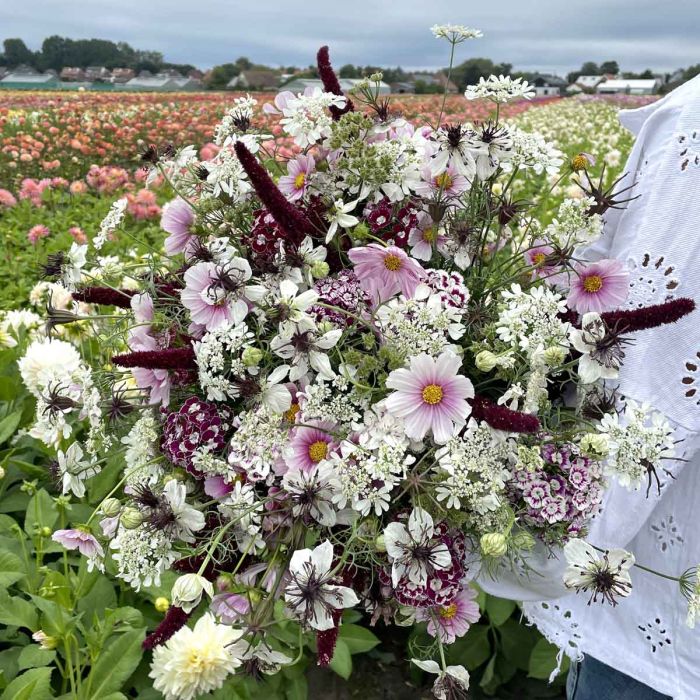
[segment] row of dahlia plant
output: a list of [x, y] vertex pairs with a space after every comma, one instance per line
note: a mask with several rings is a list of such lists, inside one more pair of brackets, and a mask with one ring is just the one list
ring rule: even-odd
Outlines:
[[[222, 686], [239, 669], [273, 674], [298, 660], [312, 632], [320, 665], [330, 664], [346, 608], [359, 608], [370, 624], [426, 624], [433, 644], [413, 650], [415, 665], [435, 675], [435, 697], [457, 698], [469, 685], [467, 670], [446, 664], [445, 650], [479, 618], [472, 581], [506, 566], [525, 567], [534, 546], [563, 549], [570, 562], [565, 584], [611, 602], [630, 593], [631, 553], [597, 552], [583, 540], [610, 478], [639, 490], [674, 455], [670, 426], [647, 407], [619, 403], [612, 386], [633, 333], [681, 319], [695, 309], [692, 299], [677, 299], [650, 309], [625, 309], [629, 275], [619, 260], [585, 261], [580, 251], [600, 235], [604, 213], [635, 195], [614, 193], [588, 177], [589, 156], [582, 154], [566, 166], [559, 151], [537, 133], [526, 133], [500, 119], [500, 105], [532, 95], [526, 82], [495, 76], [467, 89], [466, 98], [491, 100], [494, 114], [487, 122], [412, 125], [393, 112], [390, 101], [379, 95], [379, 75], [369, 76], [349, 97], [342, 94], [324, 46], [316, 57], [324, 88], [281, 94], [266, 109], [302, 151], [286, 161], [268, 149], [269, 135], [253, 126], [253, 98], [238, 98], [217, 129], [218, 154], [201, 162], [193, 149], [150, 146], [142, 157], [153, 178], [161, 174], [179, 196], [164, 209], [165, 248], [124, 271], [130, 283], [112, 287], [92, 280], [86, 261], [121, 224], [127, 201], [117, 200], [89, 249], [77, 244], [49, 261], [46, 270], [70, 289], [76, 304], [99, 304], [105, 312], [91, 317], [49, 305], [48, 329], [85, 321], [110, 362], [81, 357], [73, 345], [53, 337], [35, 341], [20, 362], [21, 376], [38, 403], [33, 433], [58, 449], [57, 475], [65, 491], [81, 498], [109, 460], [123, 460], [121, 479], [83, 526], [54, 533], [54, 540], [85, 555], [92, 567], [110, 567], [135, 590], [158, 583], [166, 570], [179, 572], [164, 621], [146, 638], [154, 687], [169, 699], [188, 699]], [[583, 197], [565, 200], [551, 224], [542, 225], [534, 215], [553, 180], [578, 171]], [[452, 47], [480, 33], [450, 24], [433, 30]], [[537, 202], [513, 200], [513, 184], [526, 178], [540, 186]], [[291, 619], [300, 624], [298, 640], [275, 631]], [[681, 575], [681, 588], [698, 604], [690, 575]]]

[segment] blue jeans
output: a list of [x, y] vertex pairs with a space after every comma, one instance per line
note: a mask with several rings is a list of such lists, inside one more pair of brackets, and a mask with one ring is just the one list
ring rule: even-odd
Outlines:
[[567, 700], [673, 700], [668, 696], [660, 693], [632, 678], [606, 665], [590, 656], [586, 656], [583, 661], [571, 664], [567, 680]]

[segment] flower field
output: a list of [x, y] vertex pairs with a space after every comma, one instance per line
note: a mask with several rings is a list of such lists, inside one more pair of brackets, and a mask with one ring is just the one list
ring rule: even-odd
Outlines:
[[[535, 213], [521, 233], [529, 239], [510, 280], [544, 291], [546, 276], [564, 273], [550, 261], [569, 220], [581, 237], [600, 227], [600, 218], [575, 181], [584, 168], [606, 188], [619, 176], [633, 139], [616, 121], [619, 108], [638, 106], [648, 98], [515, 100], [502, 104], [462, 96], [396, 96], [377, 124], [347, 115], [317, 134], [295, 124], [291, 106], [278, 96], [219, 94], [0, 93], [0, 230], [4, 241], [0, 283], [0, 661], [0, 698], [99, 700], [209, 698], [293, 700], [330, 696], [336, 674], [368, 699], [382, 682], [399, 699], [425, 696], [469, 687], [473, 698], [563, 697], [563, 674], [549, 685], [558, 650], [522, 621], [518, 606], [467, 584], [458, 555], [467, 545], [454, 523], [469, 530], [485, 559], [575, 536], [598, 506], [596, 497], [554, 516], [532, 505], [545, 470], [570, 459], [595, 494], [603, 488], [597, 444], [588, 433], [565, 447], [496, 444], [487, 422], [520, 415], [522, 434], [545, 402], [547, 373], [575, 371], [554, 345], [523, 360], [513, 328], [545, 295], [506, 291], [495, 271], [506, 256], [501, 234], [528, 205]], [[379, 453], [383, 436], [404, 470], [426, 457], [444, 465], [428, 501], [441, 514], [460, 509], [453, 491], [460, 455], [471, 443], [518, 462], [516, 486], [506, 491], [501, 472], [491, 479], [499, 505], [475, 510], [496, 528], [517, 510], [529, 526], [507, 537], [457, 515], [439, 522], [415, 504], [383, 527], [392, 502], [425, 487], [419, 479], [402, 481], [398, 470], [371, 479], [366, 493], [323, 501], [319, 462], [358, 460], [357, 446]], [[353, 164], [358, 130], [370, 133], [362, 148], [382, 143], [392, 123], [391, 139], [411, 144], [432, 167], [419, 162], [405, 191], [375, 183], [376, 198], [358, 207], [368, 186]], [[595, 311], [585, 279], [606, 280], [610, 306], [619, 300], [616, 260], [597, 270], [581, 270], [566, 299], [581, 312]], [[420, 326], [410, 300], [430, 263], [443, 258], [456, 262], [429, 297], [435, 316]], [[594, 382], [601, 377], [588, 327], [571, 331], [581, 361], [573, 381]], [[443, 124], [475, 124], [484, 144], [464, 155]], [[357, 580], [376, 564], [383, 594], [360, 611]], [[548, 321], [562, 344], [569, 331], [562, 300], [547, 290]], [[453, 231], [470, 229], [467, 213], [489, 218], [483, 240], [468, 250]], [[446, 600], [428, 588], [425, 572], [405, 553], [428, 550]], [[398, 428], [422, 372], [432, 377], [420, 387], [424, 405], [405, 434]], [[458, 373], [463, 353], [486, 394], [509, 387], [501, 402], [475, 396], [471, 381]], [[452, 301], [483, 297], [484, 318], [461, 319]], [[319, 214], [309, 181], [326, 195], [331, 177], [343, 195]], [[390, 301], [376, 320], [385, 346], [361, 329], [365, 311]], [[290, 231], [317, 216], [324, 220], [324, 236], [295, 240]], [[232, 424], [237, 432], [227, 437], [228, 463], [245, 464], [232, 479], [222, 477], [227, 463], [214, 456]], [[500, 199], [500, 215], [484, 215], [476, 184]], [[331, 438], [323, 400], [342, 416], [343, 440]], [[245, 230], [246, 259], [233, 255], [225, 233]], [[357, 428], [360, 414], [381, 394], [371, 430]], [[294, 257], [267, 244], [274, 233], [287, 235]], [[261, 310], [255, 337], [242, 322], [259, 301]], [[240, 352], [240, 380], [218, 354]], [[311, 523], [338, 540], [315, 540], [299, 525]], [[341, 516], [354, 508], [368, 529], [350, 528]], [[532, 411], [509, 410], [529, 400], [519, 380], [537, 394]], [[482, 424], [471, 421], [459, 449], [453, 439], [478, 408]], [[334, 401], [322, 381], [335, 382], [349, 402]], [[243, 641], [242, 620], [251, 620], [256, 647]], [[282, 429], [292, 445], [269, 458]], [[447, 201], [444, 231], [429, 218]], [[343, 110], [344, 98], [330, 94], [325, 110]], [[454, 328], [461, 324], [477, 334], [468, 344]], [[577, 495], [560, 474], [548, 483]], [[441, 416], [434, 407], [445, 400], [458, 408]], [[192, 615], [201, 601], [210, 599], [212, 612]], [[439, 322], [442, 353], [429, 338]], [[221, 152], [231, 146], [239, 158], [233, 166]], [[254, 384], [262, 405], [258, 406], [244, 392]], [[146, 570], [159, 546], [157, 576]], [[487, 306], [497, 293], [506, 301], [496, 311]], [[231, 562], [242, 553], [247, 579]], [[376, 282], [385, 269], [406, 275]], [[384, 222], [394, 214], [401, 225], [388, 232]], [[425, 352], [412, 358], [411, 343], [424, 343]], [[235, 659], [219, 653], [230, 646], [241, 652]], [[125, 462], [147, 477], [124, 474]], [[442, 163], [438, 145], [454, 149]], [[251, 461], [247, 442], [262, 446]], [[480, 273], [464, 284], [477, 259]], [[574, 249], [573, 236], [556, 250]], [[304, 348], [291, 342], [303, 330]]]

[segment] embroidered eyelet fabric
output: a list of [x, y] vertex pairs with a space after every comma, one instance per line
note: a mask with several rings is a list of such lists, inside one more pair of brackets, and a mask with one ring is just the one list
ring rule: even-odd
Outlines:
[[[657, 102], [640, 109], [620, 112], [621, 123], [637, 135], [620, 188], [635, 183], [633, 194], [640, 195], [621, 210], [608, 211], [602, 239], [586, 252], [589, 259], [613, 257], [626, 260], [630, 269], [630, 292], [625, 308], [636, 308], [685, 295], [700, 304], [700, 75]], [[654, 482], [647, 499], [646, 488], [633, 492], [613, 483], [586, 539], [600, 547], [622, 547], [632, 551], [640, 564], [676, 576], [700, 563], [698, 519], [700, 512], [700, 310], [680, 322], [635, 334], [635, 344], [628, 348], [619, 383], [622, 394], [637, 401], [645, 401], [664, 414], [676, 429], [678, 459], [665, 461], [658, 473], [661, 485], [659, 494]], [[567, 592], [560, 582], [565, 563], [536, 552], [529, 563], [536, 572], [523, 576], [517, 572], [497, 582], [488, 578], [478, 581], [492, 594], [523, 601], [524, 614], [547, 638], [573, 659], [588, 654], [676, 700], [700, 699], [700, 623], [695, 631], [686, 626], [686, 604], [676, 583], [634, 568], [632, 594], [616, 606], [588, 603], [589, 595]]]

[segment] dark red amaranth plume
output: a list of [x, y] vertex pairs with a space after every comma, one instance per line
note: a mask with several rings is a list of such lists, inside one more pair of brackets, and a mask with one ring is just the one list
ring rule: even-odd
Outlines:
[[[322, 46], [317, 53], [317, 65], [319, 76], [323, 84], [325, 91], [340, 96], [345, 96], [330, 62], [328, 46]], [[354, 105], [350, 99], [346, 97], [346, 104], [342, 109], [332, 105], [329, 109], [334, 120], [338, 120], [343, 114], [354, 111]]]
[[316, 635], [317, 647], [317, 662], [318, 666], [325, 667], [329, 665], [333, 657], [339, 633], [340, 620], [342, 616], [342, 610], [335, 610], [332, 614], [334, 626], [327, 630], [317, 631]]
[[284, 232], [290, 239], [295, 240], [302, 234], [313, 234], [313, 227], [310, 221], [297, 207], [287, 200], [274, 183], [266, 171], [259, 163], [257, 159], [241, 141], [237, 141], [233, 146], [243, 168], [248, 175], [253, 186], [258, 196], [270, 214]]
[[[172, 564], [172, 568], [177, 572], [185, 574], [199, 573], [202, 565], [205, 559], [205, 555], [201, 554], [183, 558], [177, 560]], [[213, 562], [210, 560], [202, 573], [203, 576], [209, 580], [213, 580], [216, 575], [216, 570]]]
[[73, 299], [78, 302], [92, 303], [96, 304], [116, 306], [122, 308], [130, 308], [131, 298], [137, 293], [132, 290], [118, 290], [107, 287], [97, 286], [90, 286], [72, 293]]
[[140, 351], [117, 355], [112, 358], [113, 363], [121, 367], [172, 370], [196, 370], [195, 352], [190, 346], [182, 348], [170, 348], [154, 351]]
[[567, 311], [562, 313], [558, 313], [558, 318], [565, 323], [567, 322], [577, 327], [579, 326], [579, 313], [571, 309], [567, 309]]
[[171, 606], [168, 610], [163, 620], [152, 633], [145, 638], [142, 644], [143, 649], [149, 651], [165, 643], [178, 631], [185, 625], [191, 614], [186, 612], [177, 606]]
[[475, 396], [470, 402], [472, 409], [471, 416], [478, 420], [484, 421], [495, 429], [520, 433], [535, 433], [541, 428], [540, 423], [536, 416], [513, 410], [497, 404], [482, 396]]
[[654, 328], [666, 324], [674, 323], [695, 310], [697, 304], [691, 299], [683, 297], [667, 301], [667, 302], [638, 309], [606, 312], [601, 314], [601, 317], [609, 328], [619, 333], [626, 333]]

